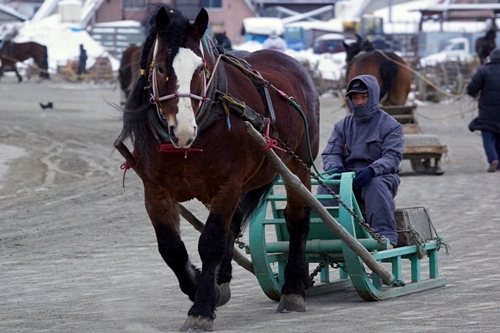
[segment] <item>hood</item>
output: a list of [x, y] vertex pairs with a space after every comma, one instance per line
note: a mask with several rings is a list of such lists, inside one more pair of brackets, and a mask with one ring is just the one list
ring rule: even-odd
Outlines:
[[353, 81], [358, 79], [365, 83], [367, 87], [368, 91], [368, 100], [366, 104], [362, 106], [355, 106], [349, 97], [348, 101], [353, 111], [354, 117], [354, 121], [358, 122], [362, 122], [367, 121], [380, 111], [379, 105], [380, 91], [377, 79], [371, 75], [360, 75], [355, 77], [349, 82], [347, 90], [348, 92], [350, 86]]
[[489, 54], [490, 61], [500, 62], [500, 49], [496, 48], [495, 49], [491, 51], [490, 56]]

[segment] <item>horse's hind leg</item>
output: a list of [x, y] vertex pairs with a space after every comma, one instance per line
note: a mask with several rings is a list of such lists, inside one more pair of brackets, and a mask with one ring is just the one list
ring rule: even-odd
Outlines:
[[13, 68], [16, 75], [18, 79], [19, 84], [21, 81], [22, 83], [22, 78], [18, 71], [17, 70], [16, 65], [15, 67], [15, 63], [13, 67]]
[[184, 243], [181, 239], [179, 231], [179, 215], [176, 203], [168, 199], [158, 200], [159, 195], [151, 195], [149, 191], [146, 191], [146, 209], [154, 227], [157, 239], [158, 249], [162, 257], [168, 266], [172, 269], [178, 280], [181, 291], [187, 295], [191, 301], [194, 301], [198, 285], [198, 280], [200, 276], [200, 272], [190, 263], [188, 253]]
[[225, 253], [219, 268], [217, 279], [217, 283], [220, 289], [220, 295], [217, 306], [221, 306], [225, 304], [229, 301], [231, 296], [230, 291], [229, 284], [232, 278], [232, 262], [234, 247], [234, 241], [240, 234], [242, 230], [242, 226], [248, 222], [251, 216], [250, 216], [263, 202], [261, 199], [266, 196], [272, 186], [272, 182], [260, 188], [245, 193], [242, 197], [238, 208], [233, 216], [227, 242]]
[[285, 218], [288, 232], [290, 236], [288, 261], [286, 265], [284, 273], [285, 277], [285, 282], [282, 288], [280, 302], [278, 306], [278, 311], [285, 312], [292, 311], [301, 312], [305, 312], [305, 292], [308, 287], [309, 282], [307, 264], [305, 258], [305, 246], [310, 226], [310, 209], [305, 203], [298, 193], [287, 187], [287, 205], [285, 209]]

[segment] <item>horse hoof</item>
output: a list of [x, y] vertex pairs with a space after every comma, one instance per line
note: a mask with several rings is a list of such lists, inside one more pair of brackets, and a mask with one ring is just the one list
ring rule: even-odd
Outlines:
[[180, 331], [185, 332], [189, 331], [190, 332], [203, 332], [212, 331], [213, 329], [213, 320], [206, 317], [196, 316], [198, 317], [192, 316], [188, 316], [188, 317], [183, 325], [180, 329]]
[[303, 297], [299, 295], [293, 294], [290, 294], [286, 295], [282, 295], [278, 306], [277, 311], [282, 312], [304, 312], [306, 311], [305, 306], [305, 301]]
[[230, 299], [231, 297], [231, 292], [230, 288], [229, 283], [223, 283], [218, 286], [219, 288], [219, 298], [217, 303], [217, 307], [225, 305]]

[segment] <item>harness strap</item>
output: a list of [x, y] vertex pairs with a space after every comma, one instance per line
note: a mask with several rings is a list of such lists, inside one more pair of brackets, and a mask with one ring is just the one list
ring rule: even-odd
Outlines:
[[268, 122], [268, 118], [257, 112], [243, 102], [234, 97], [229, 94], [218, 91], [216, 92], [217, 100], [221, 102], [224, 106], [226, 108], [233, 113], [243, 118], [244, 118], [252, 124], [256, 130], [260, 132], [264, 131]]
[[258, 81], [255, 77], [251, 77], [254, 82], [254, 83], [258, 88], [260, 94], [264, 101], [265, 101], [267, 110], [269, 115], [270, 123], [271, 126], [275, 126], [276, 118], [272, 102], [270, 96], [268, 86], [268, 81], [264, 80], [261, 75], [258, 71], [254, 70], [253, 72], [261, 79], [259, 80]]
[[225, 70], [223, 66], [219, 66], [219, 62], [220, 56], [215, 62], [215, 55], [217, 51], [216, 47], [212, 40], [204, 37], [205, 42], [203, 44], [206, 48], [207, 54], [211, 59], [215, 67], [211, 69], [212, 73], [209, 80], [206, 95], [210, 97], [210, 103], [204, 103], [200, 109], [196, 118], [199, 133], [200, 133], [211, 125], [219, 116], [222, 112], [215, 107], [214, 98], [217, 91], [223, 91], [224, 93], [228, 90]]
[[235, 67], [250, 78], [256, 87], [257, 87], [262, 99], [265, 102], [268, 115], [272, 126], [274, 126], [276, 119], [274, 110], [270, 96], [268, 88], [269, 82], [263, 78], [261, 74], [257, 70], [252, 70], [250, 64], [244, 60], [227, 54], [221, 55], [221, 56], [225, 62]]

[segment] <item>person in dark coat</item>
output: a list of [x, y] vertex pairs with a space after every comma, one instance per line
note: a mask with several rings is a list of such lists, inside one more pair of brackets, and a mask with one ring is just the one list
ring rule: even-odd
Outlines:
[[[394, 201], [400, 181], [398, 174], [403, 153], [404, 141], [402, 125], [379, 107], [379, 86], [375, 77], [370, 75], [360, 75], [353, 78], [348, 84], [346, 96], [353, 112], [335, 124], [327, 144], [321, 155], [324, 170], [330, 173], [355, 172], [355, 177], [353, 181], [353, 193], [364, 202], [366, 219], [372, 228], [378, 233], [388, 239], [394, 248], [397, 244], [397, 229], [394, 217], [395, 206]], [[319, 187], [318, 193], [327, 193], [324, 189]]]
[[466, 88], [466, 93], [470, 96], [476, 98], [479, 94], [478, 105], [478, 116], [470, 122], [468, 127], [470, 131], [481, 131], [483, 146], [489, 166], [486, 172], [494, 172], [500, 170], [499, 158], [500, 156], [500, 49], [496, 48], [489, 54], [490, 62], [480, 67], [472, 77]]
[[81, 43], [80, 45], [80, 50], [78, 67], [77, 72], [78, 75], [85, 74], [87, 73], [86, 66], [87, 57], [87, 53], [85, 49]]

